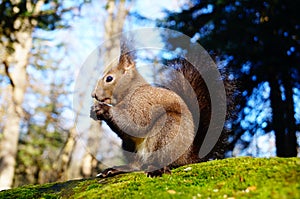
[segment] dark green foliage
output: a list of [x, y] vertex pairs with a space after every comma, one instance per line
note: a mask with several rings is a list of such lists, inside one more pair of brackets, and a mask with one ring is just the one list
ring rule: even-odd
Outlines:
[[[63, 4], [63, 1], [52, 0], [46, 1], [42, 7], [41, 11], [35, 13], [35, 6], [38, 0], [29, 0], [34, 6], [31, 8], [28, 4], [28, 0], [22, 0], [16, 4], [9, 0], [3, 0], [0, 4], [0, 26], [1, 44], [4, 37], [12, 42], [16, 42], [13, 33], [19, 31], [29, 31], [31, 32], [33, 28], [36, 28], [46, 30], [51, 30], [68, 27], [67, 21], [63, 18], [66, 13], [70, 15], [75, 15], [72, 12], [73, 9], [79, 9], [80, 7], [85, 1], [81, 1], [74, 3], [74, 7], [68, 7]], [[16, 26], [15, 21], [20, 20], [21, 24], [25, 19], [29, 24], [25, 26]]]
[[[248, 0], [244, 1], [234, 0], [230, 1], [220, 0], [217, 1], [207, 0], [193, 1], [194, 5], [178, 13], [170, 13], [165, 20], [158, 22], [159, 25], [177, 30], [197, 39], [203, 46], [219, 60], [226, 60], [229, 69], [238, 81], [242, 96], [237, 107], [239, 110], [239, 117], [233, 125], [236, 128], [231, 136], [231, 150], [238, 143], [243, 145], [246, 149], [251, 140], [242, 139], [242, 136], [246, 134], [252, 136], [259, 131], [265, 133], [274, 132], [276, 136], [277, 155], [286, 157], [297, 156], [297, 144], [296, 131], [299, 130], [299, 118], [295, 118], [295, 111], [297, 102], [294, 101], [295, 91], [297, 87], [299, 92], [300, 78], [300, 73], [299, 69], [300, 61], [300, 20], [299, 15], [300, 1], [289, 0], [285, 1], [271, 0]], [[246, 117], [250, 117], [249, 110], [256, 113], [256, 117], [263, 112], [265, 113], [260, 116], [262, 120], [255, 118], [253, 122]], [[261, 91], [257, 92], [263, 87], [270, 88], [269, 96], [263, 96]], [[249, 103], [252, 99], [256, 105], [250, 107]], [[247, 125], [241, 125], [242, 121], [246, 121]]]
[[34, 183], [35, 184], [47, 182], [52, 182], [57, 180], [59, 174], [57, 171], [57, 165], [55, 165], [59, 158], [59, 152], [61, 149], [65, 140], [65, 136], [63, 132], [55, 131], [51, 132], [47, 130], [47, 125], [40, 125], [31, 124], [28, 128], [28, 132], [22, 134], [22, 140], [20, 140], [18, 148], [17, 161], [17, 165], [16, 169], [15, 174], [14, 186], [17, 186]]

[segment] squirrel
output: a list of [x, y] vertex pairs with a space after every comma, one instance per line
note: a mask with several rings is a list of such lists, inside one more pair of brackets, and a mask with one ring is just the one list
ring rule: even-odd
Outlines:
[[[137, 70], [135, 61], [130, 52], [121, 53], [118, 63], [107, 71], [98, 82], [91, 96], [95, 99], [91, 109], [91, 118], [105, 121], [108, 125], [122, 140], [122, 147], [128, 160], [129, 164], [108, 168], [96, 176], [99, 177], [108, 177], [123, 173], [138, 171], [145, 171], [149, 177], [161, 176], [164, 173], [171, 173], [171, 169], [184, 165], [206, 161], [215, 153], [223, 150], [218, 143], [210, 154], [200, 159], [198, 154], [208, 129], [211, 118], [211, 103], [210, 94], [204, 80], [199, 72], [188, 61], [181, 59], [174, 60], [167, 64], [175, 70], [175, 75], [171, 75], [170, 81], [161, 86], [154, 86], [148, 83]], [[223, 133], [218, 142], [223, 144], [225, 139]], [[186, 86], [182, 86], [184, 80], [191, 89]], [[191, 101], [190, 98], [196, 98]]]

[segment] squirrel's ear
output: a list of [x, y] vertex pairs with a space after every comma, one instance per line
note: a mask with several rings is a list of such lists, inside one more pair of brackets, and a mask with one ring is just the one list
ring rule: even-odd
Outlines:
[[132, 55], [129, 54], [131, 53], [123, 53], [125, 54], [121, 54], [119, 61], [119, 67], [120, 67], [125, 70], [128, 70], [135, 67], [135, 63], [134, 59]]

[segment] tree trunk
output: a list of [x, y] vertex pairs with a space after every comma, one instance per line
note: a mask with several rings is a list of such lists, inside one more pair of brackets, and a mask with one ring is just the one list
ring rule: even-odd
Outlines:
[[125, 1], [121, 1], [117, 4], [115, 0], [109, 0], [107, 6], [107, 11], [108, 15], [105, 24], [105, 33], [104, 37], [106, 46], [105, 47], [105, 52], [109, 56], [105, 56], [105, 59], [103, 60], [104, 64], [105, 67], [109, 66], [110, 63], [117, 58], [120, 52], [120, 42], [117, 38], [113, 38], [113, 37], [122, 32], [126, 16], [127, 16], [128, 11], [125, 5]]
[[277, 156], [281, 157], [285, 157], [286, 156], [285, 145], [285, 126], [284, 109], [284, 105], [283, 107], [284, 102], [282, 100], [279, 82], [276, 78], [276, 75], [271, 75], [269, 83], [270, 87], [270, 96], [272, 112], [272, 127], [275, 133], [276, 139], [276, 150]]
[[[105, 24], [105, 36], [104, 34], [105, 42], [105, 46], [104, 51], [99, 53], [105, 53], [105, 57], [102, 64], [106, 67], [109, 67], [113, 60], [117, 60], [115, 59], [118, 58], [120, 51], [120, 40], [117, 38], [112, 38], [121, 33], [123, 29], [124, 22], [128, 12], [128, 9], [125, 4], [125, 1], [121, 1], [117, 2], [113, 0], [109, 0], [107, 4], [107, 11], [108, 15]], [[88, 150], [86, 150], [85, 154], [81, 163], [81, 174], [85, 177], [89, 177], [99, 170], [99, 162], [95, 159], [100, 143], [99, 135], [95, 135], [95, 133], [103, 133], [102, 129], [99, 131], [100, 126], [98, 122], [91, 121], [90, 133], [88, 133], [87, 144]], [[98, 130], [92, 130], [96, 128]]]
[[63, 181], [70, 179], [72, 176], [69, 175], [70, 173], [68, 170], [70, 166], [72, 159], [72, 155], [74, 151], [76, 144], [76, 135], [77, 133], [75, 125], [74, 127], [70, 129], [67, 140], [66, 141], [64, 145], [58, 158], [59, 158], [59, 161], [58, 162], [54, 164], [54, 166], [57, 170], [57, 179]]
[[17, 38], [20, 43], [14, 43], [14, 48], [15, 52], [6, 60], [3, 60], [7, 63], [14, 63], [9, 68], [10, 69], [9, 75], [11, 79], [12, 84], [8, 86], [10, 86], [9, 92], [8, 94], [10, 99], [8, 102], [7, 111], [6, 115], [7, 115], [3, 130], [3, 137], [0, 143], [1, 150], [0, 151], [0, 189], [6, 189], [11, 188], [13, 182], [14, 172], [19, 135], [20, 129], [20, 122], [23, 115], [22, 103], [23, 103], [25, 91], [26, 91], [27, 79], [26, 66], [27, 66], [32, 43], [31, 32], [21, 32], [16, 34]]
[[294, 105], [295, 105], [293, 97], [293, 87], [291, 81], [291, 75], [287, 74], [286, 75], [283, 79], [283, 84], [285, 89], [286, 103], [286, 122], [285, 122], [287, 130], [286, 135], [285, 145], [286, 151], [285, 157], [296, 157], [297, 155], [297, 140], [296, 133], [297, 129], [295, 115], [295, 109]]
[[86, 143], [85, 154], [81, 162], [80, 172], [83, 177], [85, 178], [93, 176], [96, 176], [97, 172], [99, 172], [99, 168], [96, 167], [99, 165], [96, 158], [98, 150], [100, 145], [100, 141], [103, 136], [101, 137], [97, 134], [100, 133], [103, 135], [103, 130], [100, 123], [95, 121], [91, 121], [91, 122]]
[[[20, 123], [23, 116], [23, 110], [22, 106], [27, 85], [27, 74], [26, 69], [29, 59], [32, 46], [32, 33], [34, 26], [34, 20], [24, 17], [15, 19], [11, 33], [12, 37], [17, 41], [11, 44], [15, 52], [9, 53], [8, 51], [3, 57], [2, 64], [5, 66], [6, 74], [10, 80], [10, 83], [7, 95], [9, 99], [7, 103], [7, 107], [6, 120], [3, 129], [3, 136], [0, 142], [0, 190], [11, 188], [13, 182], [18, 144], [20, 129]], [[28, 1], [25, 8], [34, 15], [39, 13], [44, 1], [40, 0], [33, 4]], [[11, 2], [15, 5], [20, 4], [20, 0], [15, 0]]]
[[293, 88], [291, 83], [290, 76], [286, 75], [282, 80], [282, 86], [284, 86], [285, 96], [286, 100], [282, 100], [282, 92], [280, 89], [279, 79], [276, 79], [276, 75], [272, 75], [269, 82], [271, 90], [270, 95], [271, 104], [272, 112], [272, 126], [275, 133], [276, 139], [276, 150], [277, 156], [282, 157], [297, 157], [297, 144], [296, 129], [297, 131], [295, 116], [293, 94]]

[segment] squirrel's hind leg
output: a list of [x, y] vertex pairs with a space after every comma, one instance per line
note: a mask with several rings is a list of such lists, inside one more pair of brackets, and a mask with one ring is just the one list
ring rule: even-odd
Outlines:
[[171, 172], [170, 167], [166, 166], [160, 169], [154, 170], [153, 170], [152, 166], [148, 166], [147, 172], [146, 170], [145, 172], [147, 175], [147, 177], [160, 177], [164, 174], [171, 174]]

